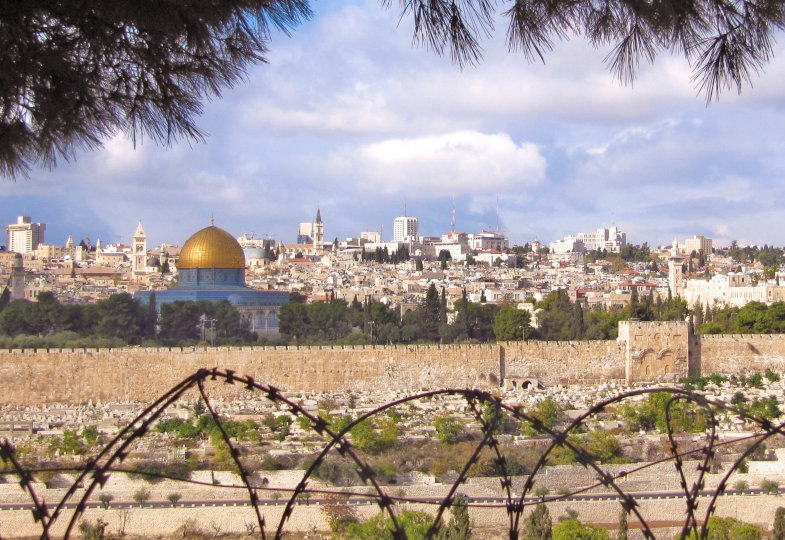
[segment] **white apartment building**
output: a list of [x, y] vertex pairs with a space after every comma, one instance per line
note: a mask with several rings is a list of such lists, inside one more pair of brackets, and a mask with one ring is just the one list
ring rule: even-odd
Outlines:
[[393, 242], [401, 242], [418, 241], [418, 221], [417, 217], [403, 216], [394, 218], [393, 237]]
[[491, 231], [483, 231], [480, 233], [472, 233], [468, 235], [469, 246], [475, 250], [494, 250], [503, 251], [509, 249], [509, 241], [503, 233]]
[[457, 261], [465, 261], [470, 251], [467, 243], [446, 242], [438, 242], [432, 244], [437, 257], [442, 250], [448, 251], [452, 260]]
[[31, 253], [37, 249], [38, 245], [44, 242], [44, 234], [46, 226], [42, 223], [32, 223], [30, 216], [18, 216], [16, 224], [9, 224], [7, 227], [7, 251], [23, 254]]
[[587, 251], [596, 250], [606, 250], [610, 252], [618, 253], [626, 244], [626, 233], [620, 231], [615, 225], [609, 228], [601, 228], [592, 233], [578, 233], [577, 238], [582, 241]]
[[583, 241], [574, 236], [568, 236], [563, 239], [549, 243], [549, 251], [551, 254], [558, 255], [568, 253], [578, 253], [585, 252], [586, 248]]
[[380, 233], [375, 231], [365, 231], [360, 233], [360, 239], [366, 242], [377, 243], [382, 243], [382, 237]]
[[713, 240], [709, 238], [705, 238], [704, 236], [694, 235], [693, 237], [685, 240], [684, 247], [685, 253], [689, 254], [693, 252], [699, 253], [703, 250], [704, 255], [708, 255], [712, 253], [713, 245]]

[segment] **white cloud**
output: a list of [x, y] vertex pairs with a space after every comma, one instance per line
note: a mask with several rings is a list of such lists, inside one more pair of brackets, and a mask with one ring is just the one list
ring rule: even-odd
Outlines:
[[545, 180], [546, 161], [535, 144], [525, 142], [517, 144], [506, 133], [488, 134], [471, 131], [458, 131], [450, 133], [413, 138], [391, 139], [363, 146], [359, 149], [354, 163], [358, 177], [368, 179], [370, 189], [380, 189], [387, 194], [406, 193], [453, 195], [491, 193], [506, 193], [541, 183]]

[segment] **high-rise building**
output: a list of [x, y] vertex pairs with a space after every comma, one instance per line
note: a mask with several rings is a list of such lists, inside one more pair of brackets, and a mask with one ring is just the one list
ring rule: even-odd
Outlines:
[[416, 217], [404, 216], [394, 218], [393, 238], [393, 242], [400, 242], [416, 240], [418, 239], [418, 221]]
[[32, 223], [30, 216], [18, 216], [16, 224], [11, 224], [7, 226], [7, 245], [8, 251], [24, 254], [31, 253], [37, 248], [39, 244], [44, 242], [44, 234], [46, 226], [42, 223]]
[[712, 239], [702, 236], [696, 235], [691, 238], [685, 239], [684, 250], [687, 254], [694, 252], [699, 253], [703, 250], [704, 255], [708, 255], [712, 253], [713, 245]]

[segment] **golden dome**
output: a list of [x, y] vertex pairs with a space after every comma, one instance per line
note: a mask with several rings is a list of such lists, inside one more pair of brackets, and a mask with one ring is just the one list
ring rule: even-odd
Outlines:
[[215, 226], [208, 226], [192, 235], [185, 243], [180, 252], [178, 268], [245, 268], [245, 261], [244, 254], [240, 245], [229, 233]]

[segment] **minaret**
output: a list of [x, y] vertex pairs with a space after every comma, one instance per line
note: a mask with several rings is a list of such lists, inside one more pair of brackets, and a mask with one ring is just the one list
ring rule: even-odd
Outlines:
[[320, 213], [320, 209], [317, 208], [317, 212], [315, 221], [313, 225], [313, 231], [314, 249], [322, 249], [324, 244], [324, 227]]
[[146, 265], [147, 251], [146, 235], [143, 229], [141, 221], [140, 221], [133, 236], [132, 255], [132, 271], [135, 277], [136, 276], [144, 274]]
[[11, 266], [11, 273], [9, 282], [9, 286], [11, 295], [11, 300], [23, 300], [25, 297], [23, 259], [21, 254], [17, 253], [14, 256]]
[[674, 298], [682, 296], [683, 289], [682, 260], [678, 255], [678, 241], [674, 239], [670, 253], [670, 256], [668, 261], [669, 273], [669, 284], [671, 295]]

